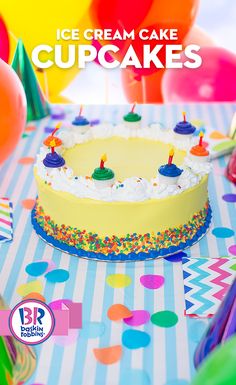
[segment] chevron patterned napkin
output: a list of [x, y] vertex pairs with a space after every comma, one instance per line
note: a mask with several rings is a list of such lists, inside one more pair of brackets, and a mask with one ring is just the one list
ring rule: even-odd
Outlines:
[[11, 201], [7, 198], [0, 198], [0, 243], [11, 241], [13, 237], [13, 206]]
[[214, 315], [233, 280], [236, 274], [236, 258], [226, 259], [228, 258], [182, 258], [184, 286], [185, 300], [186, 311], [185, 312], [186, 316], [209, 317]]

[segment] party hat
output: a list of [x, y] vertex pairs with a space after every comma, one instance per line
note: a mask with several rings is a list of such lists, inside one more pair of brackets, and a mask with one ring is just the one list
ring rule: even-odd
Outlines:
[[219, 308], [217, 312], [213, 318], [205, 334], [199, 344], [195, 352], [194, 361], [195, 367], [198, 367], [211, 351], [212, 351], [220, 344], [224, 343], [228, 339], [234, 335], [236, 335], [236, 278], [233, 283], [229, 289]]
[[27, 100], [27, 121], [37, 120], [49, 115], [49, 106], [46, 100], [38, 81], [34, 71], [33, 67], [25, 49], [24, 45], [21, 39], [19, 39], [13, 59], [12, 67], [18, 75], [21, 81], [25, 91]]

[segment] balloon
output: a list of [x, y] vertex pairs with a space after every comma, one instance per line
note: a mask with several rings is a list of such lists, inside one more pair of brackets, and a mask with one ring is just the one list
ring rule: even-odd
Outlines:
[[[236, 55], [225, 49], [218, 47], [202, 47], [199, 53], [202, 58], [202, 65], [196, 69], [191, 69], [184, 67], [181, 69], [168, 69], [165, 73], [162, 84], [163, 97], [165, 102], [202, 102], [225, 101], [236, 101], [236, 89], [234, 80], [236, 73]], [[184, 55], [182, 54], [182, 60], [184, 59]]]
[[196, 25], [194, 25], [185, 38], [183, 43], [185, 47], [186, 46], [190, 44], [195, 44], [201, 46], [199, 47], [208, 46], [215, 46], [215, 44], [213, 40], [203, 29]]
[[200, 367], [198, 372], [191, 385], [231, 385], [236, 384], [236, 372], [235, 368], [236, 356], [236, 336], [234, 336], [224, 344], [216, 348], [203, 363]]
[[0, 163], [6, 159], [15, 147], [24, 129], [26, 121], [26, 99], [23, 87], [16, 73], [10, 66], [0, 59]]
[[138, 103], [162, 103], [163, 101], [161, 87], [162, 78], [164, 74], [165, 70], [163, 69], [160, 70], [151, 75], [147, 76], [141, 76], [136, 74], [130, 69], [122, 69], [122, 81], [125, 94], [129, 102], [132, 103], [136, 101]]
[[[99, 42], [98, 40], [93, 39], [92, 43], [92, 47], [93, 46], [96, 48], [97, 52], [98, 53], [102, 46]], [[105, 56], [105, 60], [110, 63], [114, 61], [114, 60], [110, 54], [108, 53], [110, 52], [106, 52], [104, 56]], [[99, 63], [98, 58], [97, 56], [96, 59], [93, 61], [97, 63], [96, 64], [100, 65], [100, 61]]]
[[[138, 57], [141, 62], [143, 61], [143, 46], [148, 43], [152, 49], [158, 44], [163, 44], [163, 47], [158, 54], [158, 57], [164, 66], [165, 64], [165, 46], [171, 43], [174, 44], [181, 44], [192, 26], [196, 16], [198, 8], [199, 0], [181, 0], [181, 4], [175, 0], [153, 0], [153, 1], [148, 13], [137, 30], [135, 39], [132, 44]], [[160, 29], [173, 29], [178, 29], [178, 36], [176, 40], [141, 40], [138, 34], [141, 29], [147, 29], [150, 31], [155, 30], [158, 34]], [[150, 69], [134, 69], [136, 73], [143, 75], [147, 75], [160, 70], [151, 63]]]
[[[130, 31], [137, 28], [146, 16], [151, 5], [153, 0], [138, 1], [134, 0], [114, 0], [110, 1], [104, 0], [93, 0], [89, 10], [91, 19], [95, 28], [107, 29], [111, 29], [113, 34], [117, 29], [121, 34], [125, 30]], [[126, 43], [124, 40], [114, 39], [112, 43], [116, 45], [121, 49], [123, 49]], [[102, 44], [111, 44], [112, 41], [102, 41]], [[114, 55], [114, 57], [122, 57], [121, 52], [120, 54]]]
[[0, 15], [0, 58], [6, 62], [8, 62], [9, 56], [9, 50], [10, 50], [8, 33], [7, 30], [6, 26], [2, 17]]
[[[32, 51], [37, 45], [44, 44], [52, 46], [59, 44], [64, 46], [66, 58], [67, 45], [77, 43], [71, 40], [66, 41], [64, 40], [56, 41], [56, 33], [57, 29], [71, 29], [80, 27], [79, 22], [89, 7], [91, 0], [85, 0], [81, 1], [75, 0], [62, 0], [55, 3], [54, 1], [42, 0], [28, 6], [23, 6], [22, 1], [14, 0], [0, 1], [0, 11], [8, 25], [8, 29], [15, 35], [17, 39], [21, 38], [24, 44], [28, 54], [30, 57]], [[72, 68], [66, 69], [61, 69], [54, 65], [50, 68], [42, 72], [37, 73], [39, 79], [42, 87], [47, 96], [46, 88], [48, 88], [49, 98], [51, 102], [61, 102], [65, 100], [59, 96], [60, 93], [79, 72], [76, 63]], [[47, 87], [45, 87], [45, 72], [47, 80]], [[53, 52], [48, 58], [53, 60]], [[83, 45], [83, 38], [78, 42]], [[12, 40], [14, 44], [15, 47], [17, 43]], [[85, 27], [90, 28], [89, 25]]]

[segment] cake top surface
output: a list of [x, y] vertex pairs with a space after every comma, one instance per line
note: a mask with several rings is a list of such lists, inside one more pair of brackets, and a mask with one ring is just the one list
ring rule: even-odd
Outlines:
[[[109, 201], [140, 201], [150, 199], [157, 199], [178, 194], [198, 184], [203, 177], [210, 172], [211, 166], [208, 160], [203, 163], [188, 156], [198, 145], [198, 138], [194, 136], [190, 137], [181, 136], [175, 137], [175, 130], [163, 129], [163, 127], [155, 123], [145, 127], [134, 129], [124, 124], [115, 125], [107, 123], [100, 123], [94, 126], [89, 125], [86, 131], [80, 132], [80, 128], [65, 123], [53, 138], [47, 138], [38, 155], [35, 170], [38, 176], [54, 190], [69, 193], [79, 198], [86, 198]], [[109, 158], [108, 167], [103, 166], [97, 167], [102, 151], [108, 152]], [[104, 188], [98, 190], [95, 185], [95, 181], [108, 181], [114, 179], [113, 185], [108, 187], [104, 184]], [[168, 156], [171, 147], [175, 148], [175, 160], [169, 164]], [[159, 174], [173, 179], [173, 183], [166, 184], [159, 178]], [[63, 143], [54, 149], [55, 143]], [[202, 147], [200, 151], [207, 151]]]

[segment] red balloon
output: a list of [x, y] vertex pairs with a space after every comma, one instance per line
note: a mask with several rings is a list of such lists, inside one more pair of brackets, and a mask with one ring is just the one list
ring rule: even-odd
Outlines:
[[[163, 45], [158, 54], [159, 59], [165, 68], [166, 57], [165, 46], [169, 44], [182, 44], [184, 39], [193, 25], [198, 9], [199, 0], [181, 0], [181, 4], [175, 0], [154, 0], [147, 15], [139, 27], [136, 31], [135, 40], [131, 42], [138, 57], [141, 63], [143, 62], [143, 47], [146, 43], [150, 45], [151, 50], [157, 45]], [[178, 31], [176, 40], [142, 40], [139, 36], [139, 31], [142, 29], [146, 29], [150, 31], [155, 30], [158, 35], [160, 29], [177, 29]], [[160, 70], [161, 69], [156, 68], [154, 64], [151, 64], [150, 68], [146, 69], [144, 68], [138, 69], [132, 68], [137, 73], [146, 76]]]
[[[90, 7], [90, 16], [92, 21], [95, 28], [107, 29], [111, 29], [113, 34], [118, 29], [122, 33], [124, 29], [130, 31], [137, 28], [141, 23], [146, 15], [147, 15], [153, 0], [138, 1], [134, 0], [114, 0], [110, 1], [104, 0], [93, 0]], [[112, 43], [116, 45], [121, 49], [125, 46], [125, 41], [119, 40], [113, 40]], [[102, 44], [111, 44], [111, 41], [102, 42]]]
[[162, 79], [165, 71], [166, 70], [162, 69], [149, 76], [141, 76], [136, 74], [130, 69], [122, 69], [122, 78], [123, 88], [128, 101], [131, 103], [137, 102], [138, 103], [163, 103], [163, 99], [162, 95], [161, 86]]
[[[195, 69], [191, 69], [184, 67], [181, 69], [167, 69], [164, 76], [162, 84], [163, 97], [165, 102], [195, 102], [236, 101], [236, 89], [234, 80], [236, 75], [236, 55], [225, 49], [213, 46], [211, 47], [202, 47], [199, 53], [202, 58], [202, 63], [200, 67]], [[185, 56], [182, 52], [180, 60], [185, 61]]]
[[23, 87], [16, 73], [10, 66], [0, 59], [0, 163], [4, 161], [8, 157], [15, 147], [24, 129], [26, 121], [26, 99]]
[[6, 26], [2, 17], [0, 15], [0, 58], [6, 62], [8, 62], [9, 58], [10, 46], [8, 32]]
[[[93, 46], [96, 48], [97, 52], [98, 53], [102, 46], [99, 42], [98, 40], [93, 39], [92, 43], [92, 47]], [[105, 60], [110, 63], [114, 61], [113, 57], [108, 53], [110, 52], [106, 52], [105, 55]], [[96, 64], [100, 65], [100, 63], [97, 56], [96, 59], [93, 61], [97, 63]]]

